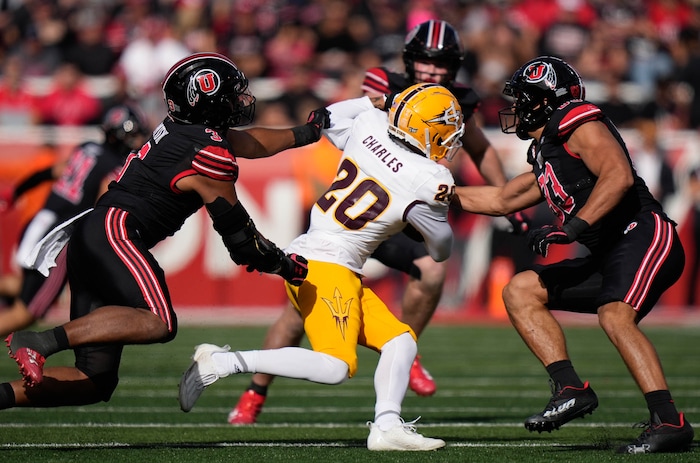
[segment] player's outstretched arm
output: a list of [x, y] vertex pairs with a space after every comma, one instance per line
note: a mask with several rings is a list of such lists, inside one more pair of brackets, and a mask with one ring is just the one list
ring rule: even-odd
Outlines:
[[461, 208], [465, 211], [493, 216], [502, 216], [522, 210], [541, 202], [543, 198], [535, 177], [533, 173], [528, 172], [513, 178], [502, 187], [490, 186], [456, 186], [455, 198], [459, 203]]
[[270, 157], [284, 150], [314, 143], [320, 139], [322, 130], [330, 125], [330, 114], [326, 108], [320, 108], [311, 112], [306, 123], [302, 125], [288, 129], [280, 129], [256, 127], [243, 130], [229, 129], [227, 133], [227, 139], [231, 145], [237, 157], [252, 159]]

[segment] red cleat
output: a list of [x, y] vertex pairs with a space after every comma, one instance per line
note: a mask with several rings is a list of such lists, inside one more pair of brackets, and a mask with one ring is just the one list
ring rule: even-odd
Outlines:
[[434, 394], [436, 390], [436, 385], [434, 380], [428, 371], [420, 364], [420, 355], [417, 355], [410, 369], [409, 387], [417, 394], [421, 396], [430, 396]]
[[23, 377], [25, 384], [29, 387], [33, 387], [39, 384], [43, 381], [43, 368], [45, 361], [45, 357], [34, 350], [27, 347], [19, 346], [12, 346], [12, 342], [14, 333], [11, 333], [6, 339], [6, 344], [9, 350], [9, 356], [16, 361], [19, 367], [20, 373]]
[[234, 425], [242, 425], [255, 424], [258, 416], [261, 412], [266, 398], [266, 396], [259, 394], [254, 391], [249, 389], [243, 393], [234, 409], [232, 409], [228, 416], [228, 423]]

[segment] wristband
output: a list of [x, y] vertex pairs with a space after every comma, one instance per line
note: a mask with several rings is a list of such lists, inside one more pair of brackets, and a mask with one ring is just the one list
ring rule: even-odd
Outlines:
[[294, 145], [291, 147], [294, 148], [304, 146], [319, 141], [313, 128], [307, 124], [298, 126], [291, 128], [294, 135]]
[[587, 230], [590, 226], [586, 221], [575, 216], [572, 216], [569, 220], [562, 228], [569, 238], [573, 241], [582, 233]]

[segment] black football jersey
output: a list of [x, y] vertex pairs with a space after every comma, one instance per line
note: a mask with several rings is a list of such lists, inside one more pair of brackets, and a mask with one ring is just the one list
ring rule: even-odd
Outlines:
[[576, 128], [587, 122], [600, 121], [604, 123], [623, 148], [633, 173], [634, 183], [618, 205], [600, 221], [579, 237], [578, 241], [592, 250], [600, 249], [617, 240], [638, 213], [648, 211], [662, 212], [662, 206], [652, 196], [642, 178], [638, 176], [632, 164], [629, 153], [618, 131], [608, 117], [594, 104], [579, 100], [572, 100], [557, 108], [546, 125], [539, 140], [533, 141], [528, 151], [528, 161], [537, 177], [540, 188], [550, 208], [563, 223], [578, 213], [588, 199], [597, 179], [580, 158], [568, 149], [567, 140]]
[[[400, 73], [392, 72], [383, 67], [378, 67], [367, 69], [362, 86], [362, 91], [367, 92], [385, 94], [401, 92], [412, 85], [405, 73]], [[472, 88], [456, 83], [447, 88], [453, 93], [460, 104], [465, 121], [471, 117], [479, 108], [481, 101], [477, 93]]]
[[103, 180], [118, 170], [122, 165], [126, 156], [126, 153], [116, 151], [112, 146], [90, 142], [86, 142], [77, 147], [70, 155], [61, 176], [55, 181], [43, 208], [55, 212], [58, 224], [95, 205]]
[[127, 211], [143, 225], [139, 230], [141, 236], [150, 247], [179, 230], [186, 219], [204, 205], [201, 198], [196, 192], [182, 192], [175, 187], [177, 181], [186, 176], [199, 174], [218, 180], [235, 182], [238, 176], [238, 164], [226, 138], [214, 129], [201, 125], [178, 124], [167, 118], [154, 131], [150, 138], [138, 152], [129, 156], [117, 180], [111, 183], [107, 192], [100, 199], [98, 206], [117, 207]]

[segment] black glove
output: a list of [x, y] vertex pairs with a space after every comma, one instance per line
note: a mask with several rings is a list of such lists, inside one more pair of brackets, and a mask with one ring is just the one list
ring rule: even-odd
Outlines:
[[277, 246], [255, 230], [255, 234], [248, 241], [237, 247], [234, 253], [230, 253], [233, 261], [240, 265], [246, 265], [248, 273], [256, 271], [264, 273], [276, 274], [280, 272], [285, 254]]
[[568, 222], [563, 227], [550, 225], [545, 226], [530, 231], [527, 236], [528, 242], [528, 246], [536, 253], [546, 257], [548, 252], [548, 248], [550, 244], [567, 244], [575, 241], [578, 236], [590, 226], [587, 222], [574, 216], [570, 218]]
[[[264, 243], [272, 245], [274, 249], [268, 248], [264, 254], [264, 259], [256, 259], [255, 263], [250, 263], [246, 268], [247, 272], [252, 272], [256, 271], [264, 273], [278, 274], [294, 286], [300, 286], [304, 281], [308, 273], [308, 262], [304, 257], [297, 254], [290, 254], [286, 255], [273, 244], [265, 239]], [[258, 244], [263, 243], [262, 241], [258, 240]]]
[[288, 254], [282, 261], [282, 266], [279, 274], [289, 283], [294, 286], [300, 286], [304, 281], [308, 273], [308, 261], [303, 256], [296, 254]]
[[522, 235], [527, 233], [530, 229], [531, 222], [529, 217], [525, 214], [519, 211], [512, 214], [506, 216], [507, 220], [509, 221], [513, 228], [511, 233], [515, 235]]
[[307, 120], [306, 124], [291, 129], [294, 134], [295, 140], [294, 147], [304, 146], [315, 142], [320, 139], [322, 129], [330, 127], [330, 112], [324, 107], [311, 111]]

